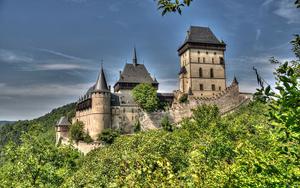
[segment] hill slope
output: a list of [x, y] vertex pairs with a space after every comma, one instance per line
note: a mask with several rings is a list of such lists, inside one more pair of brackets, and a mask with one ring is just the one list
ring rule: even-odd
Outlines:
[[19, 121], [13, 123], [6, 126], [0, 126], [0, 148], [10, 141], [12, 141], [18, 143], [20, 142], [20, 136], [22, 132], [26, 132], [36, 126], [40, 127], [42, 132], [40, 133], [42, 134], [46, 134], [48, 139], [54, 141], [55, 137], [54, 126], [57, 120], [62, 116], [67, 116], [70, 118], [74, 116], [75, 110], [75, 103], [71, 103], [58, 108], [54, 109], [49, 113], [43, 116], [36, 119], [31, 120]]

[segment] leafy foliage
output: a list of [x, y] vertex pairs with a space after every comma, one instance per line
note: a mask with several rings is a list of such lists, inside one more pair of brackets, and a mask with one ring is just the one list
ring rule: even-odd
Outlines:
[[102, 131], [103, 132], [99, 134], [98, 139], [100, 141], [102, 141], [108, 144], [112, 144], [116, 138], [120, 135], [119, 131], [111, 129], [105, 129]]
[[166, 13], [171, 12], [176, 12], [180, 14], [182, 13], [182, 8], [185, 6], [190, 6], [190, 3], [194, 0], [157, 0], [158, 8], [160, 10], [162, 10], [162, 15], [164, 16]]
[[188, 102], [188, 95], [187, 94], [183, 94], [179, 99], [180, 104], [181, 103], [185, 103]]
[[134, 125], [134, 132], [136, 133], [141, 131], [141, 124], [139, 120], [137, 120]]
[[278, 151], [275, 150], [277, 144], [272, 127], [269, 123], [268, 118], [263, 114], [267, 113], [266, 105], [256, 102], [249, 105], [232, 114], [222, 118], [218, 114], [215, 106], [210, 106], [200, 107], [194, 111], [193, 117], [200, 118], [199, 112], [201, 112], [210, 117], [205, 120], [208, 126], [199, 126], [195, 119], [185, 120], [181, 128], [176, 129], [172, 132], [162, 131], [157, 131], [143, 132], [133, 135], [120, 137], [112, 145], [93, 151], [85, 158], [79, 170], [65, 182], [64, 186], [69, 187], [119, 187], [123, 186], [136, 187], [176, 187], [180, 186], [201, 187], [272, 187], [295, 186], [299, 185], [299, 181], [285, 172], [287, 167]]
[[31, 131], [22, 135], [20, 139], [21, 143], [20, 146], [12, 142], [8, 143], [1, 153], [0, 170], [0, 183], [1, 187], [56, 187], [62, 184], [66, 176], [69, 176], [77, 170], [77, 162], [80, 156], [78, 152], [68, 147], [56, 147], [53, 142], [51, 142], [43, 137], [40, 133], [39, 126], [35, 126]]
[[150, 84], [143, 83], [138, 85], [132, 90], [133, 97], [134, 99], [139, 105], [142, 109], [148, 112], [152, 112], [158, 109], [159, 103], [156, 89]]
[[71, 115], [73, 114], [74, 116], [75, 108], [75, 103], [71, 103], [71, 104], [66, 105], [56, 109], [54, 109], [49, 113], [39, 118], [32, 120], [18, 121], [14, 123], [5, 126], [1, 126], [0, 129], [0, 149], [5, 145], [11, 141], [15, 143], [20, 144], [21, 140], [20, 141], [21, 135], [25, 132], [27, 132], [34, 127], [38, 126], [40, 131], [45, 137], [45, 139], [50, 140], [54, 143], [55, 143], [55, 135], [54, 124], [55, 126], [57, 120], [62, 116], [67, 116], [70, 118], [75, 117]]
[[167, 131], [172, 132], [174, 128], [173, 127], [173, 126], [169, 120], [168, 116], [166, 115], [162, 118], [161, 123], [161, 125], [163, 129]]
[[69, 130], [69, 135], [70, 139], [75, 141], [76, 142], [77, 142], [84, 139], [84, 133], [83, 128], [84, 130], [84, 126], [83, 122], [77, 121], [79, 122], [74, 122], [76, 123], [72, 124]]
[[[271, 60], [272, 63], [280, 64], [274, 73], [276, 80], [276, 86], [273, 91], [270, 85], [265, 88], [261, 87], [256, 94], [264, 102], [268, 105], [268, 115], [271, 123], [275, 130], [276, 142], [277, 143], [276, 148], [279, 153], [279, 157], [282, 159], [281, 163], [288, 167], [282, 172], [289, 180], [299, 181], [300, 177], [299, 169], [300, 147], [299, 148], [300, 140], [300, 38], [297, 34], [292, 42], [293, 46], [293, 50], [297, 59], [292, 61], [283, 63], [273, 58]], [[292, 182], [288, 182], [289, 186]]]

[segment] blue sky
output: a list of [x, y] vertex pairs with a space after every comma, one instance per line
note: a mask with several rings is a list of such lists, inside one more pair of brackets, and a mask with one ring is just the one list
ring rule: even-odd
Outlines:
[[226, 60], [228, 84], [235, 74], [239, 79], [241, 91], [254, 91], [256, 86], [255, 76], [252, 67], [256, 66], [267, 81], [273, 83], [272, 71], [274, 67], [268, 63], [268, 59], [273, 56], [281, 60], [288, 60], [293, 58], [289, 42], [295, 33], [300, 33], [300, 11], [295, 8], [292, 0], [253, 0], [249, 1], [233, 0], [195, 0], [189, 8], [183, 10], [183, 15], [170, 14], [163, 17], [158, 13], [154, 0], [25, 0], [0, 0], [0, 120], [31, 119], [42, 115], [54, 108], [77, 100], [96, 79], [102, 58], [109, 84], [113, 85], [118, 77], [118, 73], [123, 67], [125, 63], [131, 61], [133, 45], [137, 48], [139, 63], [144, 63], [148, 69], [160, 82], [160, 90], [165, 92], [177, 89], [177, 75], [179, 67], [177, 49], [184, 39], [189, 25], [209, 26], [220, 40], [227, 42]]

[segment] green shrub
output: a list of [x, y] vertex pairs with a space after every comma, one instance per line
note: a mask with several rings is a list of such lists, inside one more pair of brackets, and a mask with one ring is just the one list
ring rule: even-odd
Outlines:
[[139, 120], [137, 120], [134, 125], [134, 132], [140, 132], [141, 130], [141, 125]]
[[164, 130], [171, 132], [173, 131], [173, 125], [171, 124], [167, 115], [166, 115], [162, 118], [161, 123], [161, 125]]
[[73, 140], [78, 143], [78, 141], [83, 140], [85, 135], [83, 129], [84, 129], [84, 125], [83, 122], [79, 121], [71, 125], [69, 132], [69, 136], [71, 140]]
[[98, 136], [98, 140], [101, 141], [105, 142], [107, 144], [112, 144], [116, 138], [120, 135], [119, 131], [111, 129], [104, 129]]
[[199, 106], [195, 109], [193, 109], [193, 113], [192, 117], [195, 121], [198, 126], [201, 127], [208, 126], [210, 123], [215, 122], [220, 119], [220, 116], [218, 107], [215, 105], [208, 105], [204, 104], [200, 106]]
[[185, 103], [188, 102], [188, 95], [187, 94], [183, 94], [179, 99], [180, 104], [181, 103]]
[[157, 96], [157, 92], [155, 88], [150, 84], [143, 83], [136, 86], [132, 91], [133, 97], [136, 103], [144, 110], [148, 112], [152, 112], [158, 109], [159, 105], [159, 101]]
[[89, 143], [93, 142], [93, 140], [89, 134], [88, 133], [84, 133], [84, 136], [83, 141], [87, 143]]

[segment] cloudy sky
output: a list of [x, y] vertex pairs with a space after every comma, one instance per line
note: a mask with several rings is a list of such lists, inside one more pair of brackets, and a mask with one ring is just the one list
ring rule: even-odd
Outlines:
[[176, 50], [184, 39], [186, 32], [190, 25], [209, 26], [220, 39], [224, 40], [227, 44], [226, 59], [228, 84], [235, 74], [240, 82], [241, 91], [255, 91], [256, 81], [252, 66], [256, 66], [267, 81], [273, 84], [272, 75], [273, 67], [268, 63], [268, 59], [273, 56], [283, 60], [294, 58], [289, 43], [295, 33], [300, 32], [300, 11], [294, 8], [292, 0], [253, 0], [249, 1], [233, 0], [194, 0], [191, 7], [184, 10], [182, 16], [172, 14], [162, 17], [158, 11], [153, 0], [0, 0], [0, 120], [7, 120], [30, 119], [43, 115], [52, 109], [77, 100], [96, 79], [102, 58], [109, 83], [113, 86], [118, 76], [118, 71], [122, 69], [125, 63], [131, 61], [133, 45], [137, 47], [139, 63], [144, 63], [152, 74], [159, 80], [161, 91], [171, 91], [177, 88], [178, 58]]

